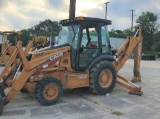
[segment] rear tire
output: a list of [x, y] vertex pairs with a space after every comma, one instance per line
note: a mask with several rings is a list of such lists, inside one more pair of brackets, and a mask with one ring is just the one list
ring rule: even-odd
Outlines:
[[113, 89], [115, 86], [117, 74], [115, 69], [111, 62], [103, 61], [101, 61], [97, 63], [90, 69], [90, 84], [89, 88], [91, 92], [97, 94], [101, 95], [105, 95], [106, 93], [110, 93]]
[[47, 77], [37, 83], [35, 89], [35, 96], [38, 102], [43, 105], [47, 106], [55, 104], [61, 97], [63, 93], [63, 89], [62, 85], [60, 81], [52, 77]]

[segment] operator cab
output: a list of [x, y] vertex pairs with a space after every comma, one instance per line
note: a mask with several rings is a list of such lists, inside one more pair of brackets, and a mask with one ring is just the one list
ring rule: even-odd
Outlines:
[[14, 31], [6, 31], [0, 32], [0, 54], [2, 54], [6, 48], [7, 44], [17, 45], [16, 44], [19, 39], [19, 35], [22, 33], [18, 32], [17, 32], [13, 30]]
[[77, 17], [73, 19], [68, 19], [60, 21], [60, 24], [62, 24], [62, 29], [59, 34], [58, 39], [58, 44], [62, 45], [63, 44], [69, 44], [71, 47], [71, 58], [72, 68], [76, 70], [85, 70], [90, 63], [92, 61], [96, 58], [104, 54], [111, 55], [111, 48], [108, 34], [106, 25], [110, 25], [111, 23], [111, 21], [97, 18], [83, 17]]

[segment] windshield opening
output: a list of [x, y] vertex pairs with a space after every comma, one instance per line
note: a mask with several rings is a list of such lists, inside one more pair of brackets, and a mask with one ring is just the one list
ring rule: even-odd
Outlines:
[[102, 43], [102, 53], [111, 53], [110, 44], [110, 42], [108, 30], [107, 26], [102, 26], [101, 29]]
[[76, 43], [78, 35], [79, 27], [79, 25], [75, 25], [71, 26], [63, 26], [61, 31], [60, 32], [58, 36], [57, 43], [58, 41], [58, 45], [61, 45], [67, 43], [72, 46], [75, 47], [75, 45], [78, 43]]

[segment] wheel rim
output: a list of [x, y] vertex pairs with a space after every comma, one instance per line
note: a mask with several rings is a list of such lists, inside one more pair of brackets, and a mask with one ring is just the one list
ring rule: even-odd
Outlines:
[[110, 86], [112, 82], [112, 78], [113, 78], [111, 71], [107, 69], [105, 69], [100, 73], [99, 78], [99, 83], [101, 87], [106, 88]]
[[45, 98], [45, 99], [50, 100], [51, 100], [55, 99], [58, 95], [58, 87], [54, 84], [53, 83], [51, 84], [46, 85], [46, 87], [44, 89], [43, 94]]

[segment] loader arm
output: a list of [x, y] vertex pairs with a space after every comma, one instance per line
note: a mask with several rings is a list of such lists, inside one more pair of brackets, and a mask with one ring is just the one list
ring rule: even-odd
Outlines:
[[[0, 80], [5, 79], [5, 77], [7, 77], [16, 66], [16, 65], [20, 64], [20, 61], [16, 59], [17, 54], [17, 50], [19, 50], [14, 46], [9, 45], [6, 49], [2, 55], [1, 59], [0, 57], [0, 61], [4, 58], [2, 57], [8, 53], [9, 53], [10, 57], [10, 58], [8, 62], [5, 66], [3, 71], [1, 72], [0, 76]], [[33, 43], [34, 42], [30, 41], [26, 48], [24, 52], [25, 56], [27, 55], [29, 51], [33, 44]], [[20, 42], [19, 43], [20, 45]]]
[[[13, 79], [11, 88], [8, 93], [6, 98], [5, 103], [6, 104], [15, 97], [18, 92], [19, 94], [19, 92], [22, 88], [26, 82], [28, 78], [36, 72], [37, 67], [43, 67], [43, 69], [42, 70], [48, 67], [44, 67], [45, 64], [45, 66], [57, 61], [57, 59], [61, 59], [59, 58], [69, 53], [69, 48], [70, 48], [69, 46], [65, 48], [62, 48], [60, 49], [61, 53], [60, 55], [56, 55], [59, 54], [59, 49], [57, 52], [51, 53], [42, 57], [29, 61], [26, 58], [25, 52], [23, 50], [21, 44], [21, 42], [19, 42], [18, 41], [17, 46], [15, 50], [8, 63], [9, 66], [7, 68], [13, 63], [17, 55], [21, 60], [21, 64], [18, 66], [20, 67], [22, 64], [23, 68], [21, 72], [19, 72], [20, 68], [19, 67], [16, 72]], [[58, 69], [59, 68], [59, 64], [58, 66], [54, 69]]]
[[[116, 71], [118, 72], [124, 65], [127, 60], [130, 56], [133, 51], [135, 50], [134, 67], [134, 75], [133, 79], [141, 79], [139, 78], [140, 76], [140, 65], [142, 49], [142, 39], [143, 39], [142, 35], [141, 26], [140, 26], [136, 33], [134, 37], [127, 37], [126, 41], [124, 43], [117, 52], [116, 54], [115, 54], [118, 59], [116, 61], [112, 62], [115, 67]], [[129, 94], [130, 93], [133, 94], [140, 95], [142, 94], [141, 87], [138, 86], [133, 83], [122, 76], [121, 77], [118, 73], [117, 76], [117, 83], [122, 86], [130, 90]]]

